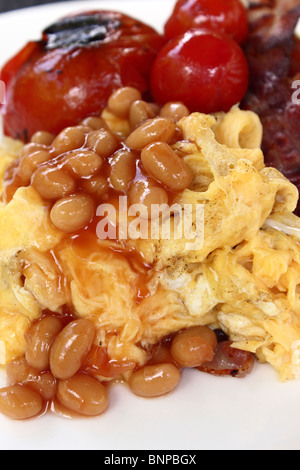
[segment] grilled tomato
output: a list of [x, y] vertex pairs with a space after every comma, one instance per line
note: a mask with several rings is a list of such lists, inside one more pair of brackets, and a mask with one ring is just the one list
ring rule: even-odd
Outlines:
[[5, 83], [7, 92], [6, 103], [2, 108], [5, 135], [28, 141], [34, 133], [41, 129], [56, 134], [66, 127], [76, 125], [87, 116], [98, 113], [106, 104], [108, 98], [113, 91], [123, 86], [131, 86], [137, 88], [144, 94], [148, 92], [151, 69], [155, 58], [163, 43], [163, 38], [155, 30], [141, 22], [120, 13], [107, 11], [91, 11], [63, 18], [43, 31], [42, 39], [36, 42], [30, 42], [3, 67], [0, 78]]

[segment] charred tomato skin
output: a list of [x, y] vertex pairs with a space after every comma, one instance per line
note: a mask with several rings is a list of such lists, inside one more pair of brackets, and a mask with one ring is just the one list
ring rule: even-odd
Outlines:
[[92, 11], [65, 18], [45, 30], [41, 41], [28, 43], [23, 49], [3, 67], [0, 78], [6, 84], [6, 103], [2, 107], [5, 134], [11, 137], [28, 141], [35, 132], [43, 130], [56, 134], [66, 127], [76, 125], [86, 117], [98, 113], [104, 108], [111, 93], [122, 86], [132, 86], [137, 88], [144, 94], [148, 94], [151, 69], [156, 56], [164, 43], [163, 37], [150, 27], [132, 18], [117, 12], [101, 11]]

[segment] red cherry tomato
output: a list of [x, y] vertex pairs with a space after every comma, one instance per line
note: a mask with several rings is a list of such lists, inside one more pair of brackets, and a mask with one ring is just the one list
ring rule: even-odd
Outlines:
[[170, 101], [181, 101], [192, 111], [211, 113], [219, 111], [229, 111], [233, 105], [239, 103], [244, 96], [248, 88], [249, 72], [248, 65], [243, 52], [236, 42], [226, 35], [216, 33], [206, 30], [195, 29], [189, 31], [183, 35], [172, 40], [163, 47], [156, 59], [152, 70], [151, 87], [153, 96], [158, 103], [164, 104]]
[[239, 0], [179, 0], [176, 4], [172, 15], [165, 26], [165, 35], [167, 39], [180, 35], [193, 28], [210, 28], [216, 31], [226, 33], [241, 44], [247, 37], [249, 29], [246, 10]]
[[98, 113], [106, 104], [111, 93], [121, 86], [134, 86], [144, 93], [149, 92], [151, 68], [157, 53], [164, 43], [162, 36], [148, 26], [134, 19], [119, 13], [104, 11], [94, 11], [64, 18], [45, 30], [41, 41], [30, 43], [4, 66], [0, 78], [6, 84], [7, 102], [2, 108], [5, 135], [28, 141], [35, 132], [42, 130], [56, 134], [66, 127], [76, 125], [87, 116]]

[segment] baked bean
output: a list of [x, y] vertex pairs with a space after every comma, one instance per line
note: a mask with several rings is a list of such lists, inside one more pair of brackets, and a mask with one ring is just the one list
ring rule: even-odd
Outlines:
[[60, 230], [67, 233], [73, 232], [85, 227], [93, 218], [95, 211], [95, 206], [92, 198], [87, 195], [81, 194], [77, 194], [75, 195], [66, 197], [59, 200], [55, 203], [50, 213], [50, 217], [53, 224]]
[[103, 413], [108, 408], [108, 395], [106, 389], [99, 381], [92, 377], [83, 373], [79, 373], [79, 374], [65, 381], [60, 381], [58, 385], [57, 396], [58, 399], [61, 404], [73, 412], [86, 416], [97, 416]]
[[75, 191], [76, 185], [74, 179], [68, 173], [63, 170], [59, 168], [51, 167], [40, 167], [33, 173], [31, 181], [32, 185], [40, 195], [42, 197], [45, 199], [53, 200], [61, 198], [66, 196], [70, 194]]
[[170, 344], [167, 342], [162, 341], [162, 342], [157, 343], [151, 350], [151, 355], [150, 364], [154, 364], [169, 363], [176, 365], [174, 360], [171, 355], [170, 350]]
[[86, 125], [80, 124], [76, 127], [79, 131], [80, 131], [84, 133], [86, 135], [90, 133], [91, 131], [91, 127]]
[[101, 176], [93, 176], [93, 177], [87, 180], [83, 180], [81, 185], [83, 190], [97, 197], [100, 197], [104, 195], [109, 190], [109, 186], [108, 182], [106, 178]]
[[86, 126], [92, 129], [93, 130], [98, 130], [103, 128], [107, 128], [105, 121], [101, 118], [91, 116], [93, 117], [89, 117], [83, 120], [81, 123], [82, 126]]
[[136, 101], [141, 100], [142, 98], [140, 91], [134, 88], [130, 87], [125, 87], [118, 90], [111, 95], [108, 101], [108, 107], [111, 112], [120, 118], [124, 118], [128, 117], [131, 105]]
[[35, 152], [24, 157], [21, 161], [19, 167], [19, 174], [21, 178], [23, 184], [29, 185], [31, 180], [32, 175], [37, 168], [42, 164], [50, 160], [51, 157], [49, 152], [45, 150], [39, 150]]
[[119, 145], [119, 141], [113, 134], [113, 133], [108, 130], [104, 129], [99, 130], [90, 132], [87, 138], [87, 146], [89, 147], [100, 156], [104, 158], [108, 157], [114, 153], [117, 149]]
[[103, 163], [102, 158], [97, 154], [88, 150], [84, 150], [73, 151], [69, 152], [64, 159], [65, 163], [64, 167], [72, 173], [76, 177], [82, 178], [91, 176], [97, 173], [100, 169]]
[[43, 371], [49, 368], [49, 354], [51, 345], [54, 339], [63, 328], [62, 322], [59, 318], [52, 316], [45, 316], [32, 325], [25, 336], [27, 343], [25, 355], [28, 365], [39, 371]]
[[41, 413], [43, 409], [43, 400], [41, 396], [36, 392], [28, 387], [23, 385], [18, 384], [16, 385], [7, 387], [0, 389], [0, 412], [6, 416], [14, 420], [23, 420], [31, 418]]
[[174, 338], [171, 345], [171, 354], [174, 359], [180, 366], [190, 368], [199, 367], [205, 363], [213, 360], [215, 354], [215, 350], [217, 346], [217, 338], [214, 332], [210, 328], [202, 326], [197, 326], [183, 331], [177, 334]]
[[56, 394], [57, 388], [57, 382], [51, 372], [47, 371], [40, 373], [35, 376], [31, 376], [31, 378], [25, 382], [29, 387], [39, 393], [45, 401], [49, 401], [53, 400]]
[[141, 159], [145, 169], [150, 175], [173, 190], [180, 191], [189, 187], [192, 181], [193, 176], [188, 166], [172, 149], [169, 145], [163, 142], [157, 142], [147, 146], [147, 147], [142, 150]]
[[79, 319], [68, 324], [55, 339], [50, 352], [50, 367], [54, 377], [62, 380], [66, 380], [74, 376], [79, 370], [85, 357], [89, 352], [95, 339], [96, 331], [95, 325], [90, 321], [86, 319]]
[[149, 218], [151, 218], [151, 213], [152, 205], [168, 204], [168, 194], [164, 189], [151, 184], [147, 181], [141, 180], [133, 183], [130, 187], [128, 194], [130, 203], [133, 205], [136, 204], [142, 204], [147, 207]]
[[26, 381], [30, 375], [30, 373], [32, 369], [27, 363], [25, 358], [24, 356], [22, 357], [14, 360], [9, 363], [6, 368], [7, 382], [10, 385], [20, 384]]
[[22, 384], [27, 386], [37, 392], [42, 396], [45, 401], [49, 401], [53, 399], [55, 395], [57, 386], [56, 380], [51, 373], [47, 371], [43, 372], [40, 372], [33, 368], [29, 366], [24, 357], [13, 361], [7, 366], [7, 375], [8, 381], [10, 385]]
[[158, 116], [160, 114], [161, 106], [159, 104], [152, 102], [149, 103], [149, 104], [151, 107], [153, 111], [155, 116]]
[[175, 134], [176, 127], [173, 121], [165, 118], [158, 117], [153, 119], [150, 119], [140, 126], [133, 131], [128, 137], [126, 141], [126, 145], [130, 148], [138, 150], [141, 150], [148, 145], [154, 142], [169, 142]]
[[116, 191], [123, 191], [127, 190], [130, 183], [135, 177], [136, 173], [136, 157], [134, 153], [126, 150], [120, 150], [113, 156], [110, 162], [111, 167], [110, 178], [110, 182], [113, 187]]
[[46, 151], [48, 150], [47, 146], [40, 144], [34, 143], [30, 143], [25, 145], [24, 146], [20, 153], [20, 158], [22, 159], [27, 156], [32, 154], [38, 151], [42, 151], [42, 150]]
[[167, 364], [158, 364], [146, 366], [133, 373], [129, 380], [129, 385], [132, 392], [141, 397], [156, 397], [164, 395], [172, 391], [179, 384], [181, 376], [179, 371], [174, 365], [166, 363]]
[[86, 135], [91, 129], [83, 127], [77, 126], [79, 127], [70, 127], [63, 130], [54, 140], [52, 144], [52, 148], [57, 155], [65, 153], [69, 151], [81, 148], [84, 144], [86, 139]]
[[41, 145], [51, 146], [55, 138], [55, 135], [51, 133], [44, 131], [41, 131], [37, 132], [32, 136], [31, 141], [32, 143], [43, 144]]
[[134, 128], [135, 128], [143, 123], [147, 120], [155, 117], [156, 116], [151, 105], [145, 101], [139, 100], [140, 101], [135, 101], [131, 106], [129, 116], [130, 125]]
[[163, 117], [171, 119], [176, 123], [182, 118], [190, 115], [189, 109], [182, 103], [180, 102], [170, 102], [163, 106], [160, 112], [160, 116]]

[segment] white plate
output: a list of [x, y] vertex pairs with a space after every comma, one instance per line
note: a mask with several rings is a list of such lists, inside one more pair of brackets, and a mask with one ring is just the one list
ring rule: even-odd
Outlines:
[[[300, 409], [299, 404], [300, 382], [280, 383], [274, 371], [268, 366], [257, 365], [251, 376], [243, 380], [228, 378], [217, 378], [194, 371], [185, 371], [180, 387], [169, 396], [154, 400], [139, 399], [132, 395], [125, 386], [114, 386], [111, 394], [109, 411], [100, 418], [81, 420], [65, 420], [49, 414], [36, 420], [18, 423], [0, 416], [0, 450], [47, 450], [128, 450], [185, 450], [189, 449], [210, 450], [262, 450], [271, 449], [300, 450]], [[131, 15], [151, 24], [160, 30], [172, 9], [175, 0], [99, 0], [97, 1], [71, 2], [27, 9], [0, 15], [0, 64], [4, 63], [11, 55], [20, 49], [27, 40], [38, 39], [42, 29], [62, 15], [91, 8], [115, 9]], [[4, 386], [4, 374], [0, 375], [0, 378]]]

